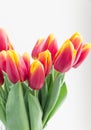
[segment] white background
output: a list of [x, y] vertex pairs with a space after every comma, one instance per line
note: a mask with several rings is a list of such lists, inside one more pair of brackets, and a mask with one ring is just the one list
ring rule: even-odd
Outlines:
[[[31, 51], [37, 39], [41, 37], [45, 37], [46, 38], [50, 33], [54, 34], [58, 41], [59, 46], [68, 38], [75, 32], [77, 31], [81, 33], [85, 42], [90, 42], [91, 40], [91, 0], [0, 0], [0, 27], [4, 27], [7, 32], [15, 48], [18, 52], [23, 53], [24, 51], [28, 51], [31, 55]], [[65, 101], [48, 124], [47, 129], [50, 130], [91, 130], [91, 54], [89, 54], [89, 55], [83, 64], [77, 69], [71, 69], [66, 75], [66, 79], [68, 87], [68, 95]]]

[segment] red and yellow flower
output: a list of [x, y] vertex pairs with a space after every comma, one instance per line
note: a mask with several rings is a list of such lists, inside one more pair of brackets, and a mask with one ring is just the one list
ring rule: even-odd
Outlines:
[[87, 44], [83, 44], [82, 42], [82, 38], [79, 33], [75, 33], [70, 39], [65, 41], [61, 48], [59, 49], [54, 58], [54, 68], [58, 71], [63, 73], [68, 71], [71, 67], [75, 67], [75, 68], [79, 66], [87, 56], [89, 52], [91, 49], [91, 43]]
[[39, 53], [43, 51], [44, 51], [44, 42], [45, 40], [41, 38], [42, 39], [38, 39], [32, 51], [32, 54], [31, 54], [33, 58], [37, 58]]
[[0, 84], [2, 84], [4, 82], [3, 71], [6, 72], [11, 82], [15, 83], [19, 81], [22, 82], [28, 79], [29, 85], [32, 89], [41, 89], [44, 83], [45, 77], [46, 76], [49, 74], [53, 64], [54, 66], [54, 68], [58, 71], [62, 73], [65, 73], [73, 67], [76, 68], [84, 61], [88, 54], [91, 49], [91, 43], [83, 44], [83, 40], [80, 34], [76, 32], [76, 33], [72, 35], [69, 39], [64, 42], [62, 46], [58, 49], [57, 41], [56, 40], [53, 34], [50, 34], [47, 38], [46, 40], [42, 39], [39, 39], [34, 47], [32, 51], [32, 57], [37, 59], [33, 61], [31, 65], [30, 64], [30, 57], [28, 53], [26, 51], [21, 57], [14, 49], [13, 51], [13, 47], [9, 40], [9, 39], [6, 33], [3, 29], [0, 29], [0, 76], [1, 74]]
[[45, 42], [44, 49], [44, 50], [48, 50], [47, 49], [51, 52], [52, 58], [53, 59], [55, 55], [58, 50], [58, 45], [56, 40], [53, 34], [50, 34]]
[[26, 80], [27, 70], [26, 66], [23, 59], [16, 51], [12, 50], [8, 50], [7, 52], [6, 67], [6, 71], [8, 76], [11, 81], [11, 82], [15, 83], [19, 81], [21, 81], [22, 82]]
[[29, 76], [29, 81], [28, 79], [29, 85], [32, 89], [38, 90], [36, 89], [41, 89], [43, 87], [45, 76], [44, 68], [42, 64], [39, 60], [35, 60], [35, 62], [34, 60], [30, 67]]
[[13, 49], [13, 47], [9, 40], [8, 36], [4, 29], [0, 28], [0, 51], [5, 50]]
[[72, 66], [76, 53], [75, 54], [74, 48], [70, 40], [66, 40], [62, 46], [58, 51], [55, 56], [54, 61], [54, 67], [57, 71], [61, 72], [65, 72], [69, 70]]
[[49, 50], [51, 54], [52, 58], [53, 59], [55, 55], [58, 50], [58, 47], [57, 42], [53, 34], [50, 34], [46, 40], [42, 39], [39, 39], [35, 45], [32, 51], [32, 56], [33, 58], [37, 58], [39, 53], [40, 53], [46, 50]]
[[85, 44], [82, 46], [81, 53], [78, 60], [73, 66], [75, 68], [76, 68], [84, 61], [91, 50], [91, 43], [86, 43], [88, 44]]
[[47, 76], [48, 75], [50, 71], [52, 66], [52, 61], [51, 54], [47, 49], [46, 51], [39, 53], [38, 60], [43, 64], [45, 72], [45, 76]]

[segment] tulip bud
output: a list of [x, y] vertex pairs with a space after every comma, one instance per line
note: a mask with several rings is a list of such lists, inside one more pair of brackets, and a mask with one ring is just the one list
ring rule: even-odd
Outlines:
[[71, 36], [70, 41], [71, 41], [73, 45], [75, 50], [78, 50], [80, 46], [81, 45], [83, 40], [82, 41], [82, 36], [77, 32], [75, 33]]
[[23, 59], [19, 54], [19, 62], [17, 66], [19, 72], [20, 78], [21, 83], [22, 82], [26, 80], [27, 80], [28, 72], [27, 68]]
[[52, 61], [55, 55], [58, 50], [58, 47], [56, 39], [55, 39], [53, 34], [50, 34], [47, 39], [48, 40], [40, 39], [38, 40], [34, 47], [32, 51], [32, 56], [33, 58], [37, 58], [39, 53], [45, 51], [45, 50], [49, 50], [51, 53], [52, 59]]
[[52, 66], [52, 61], [51, 54], [47, 49], [46, 51], [39, 53], [38, 60], [43, 64], [45, 72], [45, 76], [47, 76], [48, 75], [50, 71]]
[[21, 82], [25, 80], [26, 80], [26, 76], [27, 72], [26, 66], [24, 62], [22, 57], [16, 52], [13, 50], [8, 50], [7, 53], [6, 67], [6, 71], [8, 76], [11, 81], [11, 82], [15, 83], [19, 81], [21, 81]]
[[5, 50], [12, 49], [13, 48], [9, 40], [8, 36], [4, 30], [0, 28], [0, 51]]
[[36, 60], [31, 64], [30, 69], [29, 82], [29, 86], [33, 89], [38, 90], [36, 89], [41, 89], [43, 87], [45, 75], [44, 70], [44, 68], [40, 61]]
[[48, 50], [47, 49], [51, 52], [52, 58], [53, 59], [55, 55], [58, 50], [58, 47], [57, 42], [53, 34], [50, 34], [45, 42], [44, 46], [44, 50]]
[[76, 64], [76, 63], [78, 60], [80, 56], [82, 47], [82, 36], [77, 32], [75, 33], [71, 36], [70, 40], [72, 43], [74, 47], [74, 49], [76, 52], [75, 60], [74, 61], [73, 65]]
[[33, 58], [37, 58], [39, 53], [43, 51], [44, 43], [44, 39], [38, 39], [32, 51], [32, 54], [31, 54]]
[[73, 67], [76, 68], [83, 62], [91, 50], [91, 43], [87, 43], [89, 44], [84, 44], [82, 48], [80, 56], [77, 62], [76, 61], [76, 65], [75, 63]]
[[70, 40], [66, 40], [64, 44], [62, 46], [58, 51], [55, 56], [54, 61], [54, 68], [58, 71], [63, 73], [68, 71], [72, 66], [76, 53], [74, 50], [74, 47], [71, 41]]

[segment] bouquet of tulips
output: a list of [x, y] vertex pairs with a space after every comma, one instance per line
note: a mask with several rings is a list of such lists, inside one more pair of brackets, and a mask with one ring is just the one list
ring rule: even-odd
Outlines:
[[89, 43], [83, 44], [83, 41], [81, 35], [77, 32], [64, 42], [60, 48], [58, 48], [57, 41], [52, 33], [46, 38], [48, 39], [38, 39], [32, 51], [31, 56], [33, 60], [31, 61], [30, 54], [26, 52], [25, 53], [21, 55], [17, 52], [16, 51], [12, 45], [6, 32], [2, 29], [0, 29], [0, 119], [3, 123], [5, 126], [5, 130], [43, 130], [48, 122], [57, 110], [64, 100], [67, 94], [67, 87], [64, 79], [65, 73], [71, 69], [73, 66], [73, 68], [77, 68], [84, 60], [87, 56], [89, 52], [91, 49], [91, 43]]

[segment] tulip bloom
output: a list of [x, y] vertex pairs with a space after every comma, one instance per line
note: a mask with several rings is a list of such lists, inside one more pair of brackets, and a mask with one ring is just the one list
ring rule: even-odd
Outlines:
[[45, 76], [47, 76], [48, 75], [50, 71], [52, 66], [52, 61], [51, 54], [47, 49], [46, 51], [39, 53], [38, 60], [43, 64], [45, 72]]
[[19, 81], [23, 82], [24, 81], [26, 80], [27, 70], [26, 66], [23, 59], [18, 53], [13, 50], [8, 50], [7, 52], [6, 67], [6, 71], [9, 78], [11, 82], [15, 83]]
[[72, 42], [70, 40], [66, 40], [64, 44], [62, 46], [58, 51], [55, 56], [54, 61], [54, 67], [57, 71], [61, 72], [65, 72], [69, 70], [72, 66], [75, 56], [76, 55], [74, 49]]
[[30, 72], [29, 77], [29, 81], [28, 79], [29, 83], [29, 86], [33, 89], [38, 90], [36, 89], [41, 89], [43, 86], [45, 77], [44, 68], [40, 61], [36, 60], [31, 64], [29, 74]]
[[75, 50], [76, 50], [76, 55], [73, 65], [74, 68], [76, 68], [84, 61], [91, 49], [91, 43], [86, 44], [82, 44], [83, 40], [81, 35], [77, 32], [75, 34], [74, 33], [70, 39], [73, 45]]
[[77, 67], [82, 63], [87, 56], [89, 52], [91, 49], [91, 43], [89, 44], [87, 44], [83, 45], [82, 43], [82, 39], [79, 33], [75, 33], [70, 39], [66, 41], [58, 51], [55, 56], [54, 61], [54, 68], [58, 71], [63, 73], [66, 72], [72, 67], [76, 68]]
[[31, 54], [33, 58], [37, 58], [39, 53], [43, 51], [44, 43], [45, 40], [43, 39], [38, 39], [32, 51], [32, 54]]
[[75, 63], [73, 67], [76, 68], [84, 61], [91, 49], [91, 43], [90, 43], [88, 44], [83, 45], [81, 53], [79, 58], [77, 62], [76, 61], [76, 65]]
[[71, 36], [70, 41], [71, 41], [73, 45], [75, 50], [78, 50], [81, 45], [83, 40], [81, 35], [77, 32]]
[[45, 42], [44, 49], [44, 50], [48, 50], [47, 49], [51, 52], [52, 58], [53, 59], [55, 55], [58, 50], [58, 47], [57, 42], [53, 34], [50, 34]]
[[74, 47], [75, 53], [76, 51], [76, 56], [73, 64], [77, 64], [76, 63], [78, 60], [81, 53], [82, 45], [83, 47], [82, 40], [83, 42], [81, 35], [77, 32], [71, 36], [70, 40], [72, 43]]
[[50, 34], [46, 40], [42, 39], [39, 39], [35, 45], [32, 51], [32, 56], [33, 58], [37, 58], [39, 53], [45, 51], [45, 50], [49, 50], [51, 52], [52, 58], [53, 59], [55, 55], [58, 50], [58, 47], [56, 39], [55, 39], [53, 34]]
[[0, 86], [4, 83], [4, 79], [3, 74], [0, 68]]
[[8, 36], [4, 30], [0, 28], [0, 51], [4, 50], [13, 49], [13, 47], [9, 40]]

